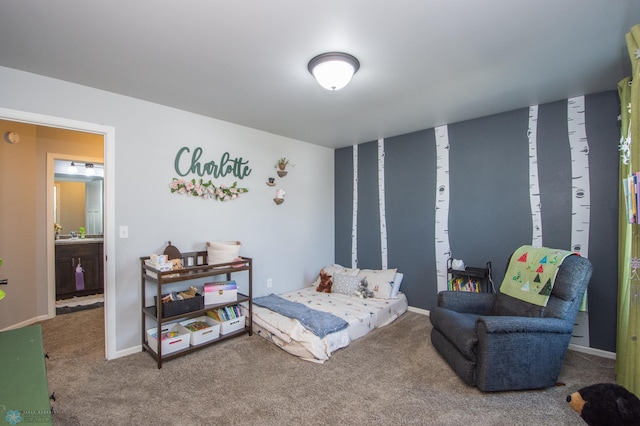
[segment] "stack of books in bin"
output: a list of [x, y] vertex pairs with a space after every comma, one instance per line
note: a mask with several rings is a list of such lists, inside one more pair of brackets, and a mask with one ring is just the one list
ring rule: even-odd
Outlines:
[[221, 334], [227, 334], [242, 329], [245, 325], [245, 317], [242, 313], [240, 306], [234, 305], [212, 310], [207, 312], [207, 316], [212, 318], [221, 324], [220, 331]]

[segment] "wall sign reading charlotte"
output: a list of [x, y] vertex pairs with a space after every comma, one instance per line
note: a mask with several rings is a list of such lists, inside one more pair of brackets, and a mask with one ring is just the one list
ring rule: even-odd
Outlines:
[[[203, 162], [201, 158], [203, 151], [201, 147], [195, 148], [192, 153], [188, 147], [182, 147], [175, 156], [174, 166], [176, 173], [182, 178], [173, 178], [170, 187], [171, 193], [181, 194], [198, 197], [205, 199], [213, 199], [221, 201], [227, 201], [236, 199], [242, 194], [248, 192], [247, 188], [237, 187], [237, 180], [230, 186], [221, 185], [217, 186], [210, 180], [205, 182], [202, 176], [210, 176], [216, 179], [230, 175], [240, 179], [250, 175], [252, 169], [248, 166], [249, 161], [240, 157], [232, 158], [229, 153], [225, 152], [217, 163], [213, 161]], [[193, 178], [189, 180], [183, 178], [190, 174], [198, 175], [200, 179]]]

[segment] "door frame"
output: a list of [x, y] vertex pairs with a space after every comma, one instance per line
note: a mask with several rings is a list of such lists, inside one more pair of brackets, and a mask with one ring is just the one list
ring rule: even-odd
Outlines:
[[[0, 108], [0, 119], [36, 125], [102, 135], [104, 139], [104, 249], [104, 312], [105, 334], [105, 359], [112, 359], [117, 358], [115, 321], [116, 317], [115, 292], [115, 152], [115, 127], [28, 112], [2, 108]], [[53, 233], [47, 233], [47, 269], [48, 317], [52, 319], [55, 315], [55, 288], [54, 237]], [[48, 187], [47, 192], [47, 229], [53, 229], [52, 187]], [[53, 160], [51, 160], [51, 175], [53, 172]], [[109, 263], [107, 259], [113, 259]]]
[[[47, 152], [47, 174], [46, 178], [47, 192], [47, 202], [46, 206], [47, 216], [46, 229], [53, 229], [54, 225], [54, 220], [53, 216], [54, 208], [54, 204], [53, 189], [55, 181], [55, 160], [66, 160], [81, 163], [89, 162], [96, 163], [102, 163], [104, 159], [96, 157]], [[56, 314], [55, 304], [56, 300], [55, 269], [55, 242], [48, 233], [47, 240], [47, 268], [48, 290], [48, 318], [53, 318]], [[103, 188], [103, 224], [104, 226], [105, 207], [106, 203]], [[49, 240], [53, 241], [53, 245], [51, 245]], [[103, 236], [106, 234], [103, 228]]]

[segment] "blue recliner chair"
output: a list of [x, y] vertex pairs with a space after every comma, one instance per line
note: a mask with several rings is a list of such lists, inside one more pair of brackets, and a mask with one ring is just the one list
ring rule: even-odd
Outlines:
[[535, 389], [551, 387], [556, 384], [570, 340], [575, 320], [592, 273], [592, 266], [589, 260], [578, 255], [570, 255], [564, 259], [558, 270], [546, 307], [538, 306], [501, 293], [478, 293], [445, 291], [438, 294], [438, 306], [430, 310], [430, 320], [433, 326], [431, 337], [432, 344], [463, 381], [472, 386], [476, 386], [482, 391], [497, 391]]

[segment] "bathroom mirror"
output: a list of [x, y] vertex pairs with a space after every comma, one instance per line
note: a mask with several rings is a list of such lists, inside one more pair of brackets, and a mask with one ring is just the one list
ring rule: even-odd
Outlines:
[[100, 163], [92, 163], [80, 161], [54, 160], [54, 222], [62, 226], [61, 235], [69, 235], [72, 231], [78, 232], [80, 227], [84, 227], [87, 235], [103, 235], [103, 201], [104, 179], [104, 165]]

